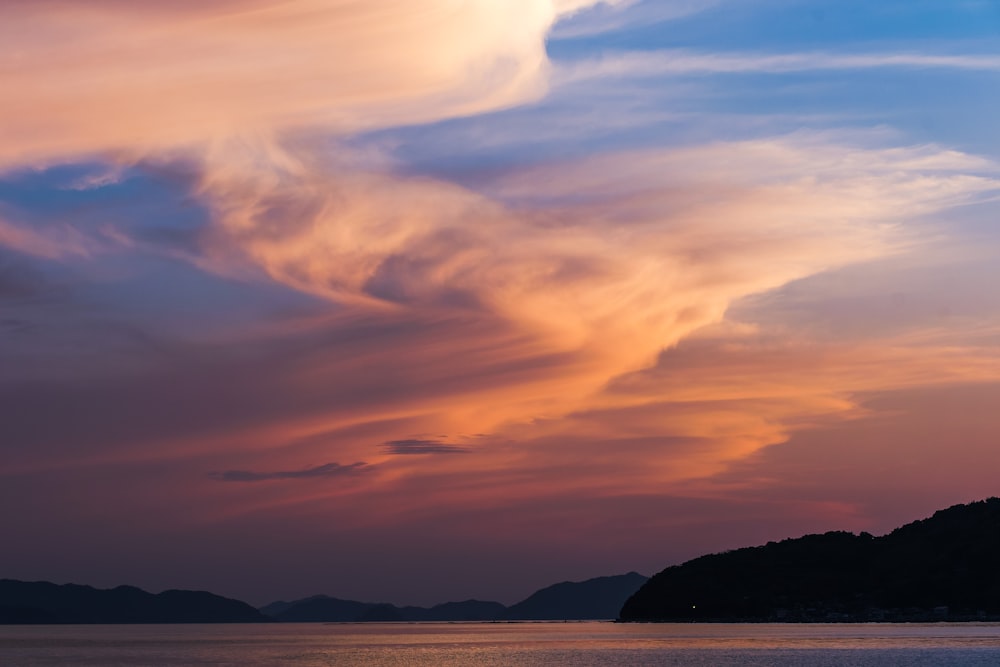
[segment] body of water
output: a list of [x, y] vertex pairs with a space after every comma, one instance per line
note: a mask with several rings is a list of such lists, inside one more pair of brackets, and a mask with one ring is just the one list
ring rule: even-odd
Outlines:
[[628, 665], [633, 666], [841, 666], [870, 667], [890, 665], [895, 667], [1000, 666], [1000, 624], [622, 624], [587, 622], [583, 623], [491, 623], [191, 625], [99, 626], [0, 626], [0, 664], [7, 666], [63, 665], [185, 665], [270, 665], [317, 666], [323, 665], [430, 666]]

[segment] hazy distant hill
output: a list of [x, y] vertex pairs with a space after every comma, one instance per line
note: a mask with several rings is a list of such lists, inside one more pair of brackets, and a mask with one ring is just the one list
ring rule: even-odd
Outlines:
[[930, 518], [905, 525], [884, 536], [832, 532], [706, 556], [666, 569], [654, 576], [625, 603], [619, 618], [630, 621], [841, 621], [1000, 620], [1000, 498], [940, 510]]
[[[353, 622], [359, 620], [365, 613], [369, 609], [377, 605], [354, 601], [342, 600], [326, 596], [317, 595], [300, 601], [285, 603], [285, 608], [279, 611], [269, 613], [277, 620], [287, 622], [311, 622], [316, 621], [339, 622]], [[274, 603], [259, 610], [264, 613], [277, 607], [280, 603]]]
[[499, 603], [473, 600], [445, 603], [431, 608], [409, 607], [351, 601], [324, 596], [316, 596], [293, 602], [276, 602], [261, 608], [262, 612], [284, 622], [354, 622], [377, 621], [459, 621], [615, 619], [624, 601], [646, 581], [646, 577], [633, 572], [625, 575], [596, 578], [582, 582], [565, 582], [542, 589], [523, 601], [508, 608]]
[[437, 605], [428, 610], [428, 614], [421, 620], [434, 621], [488, 621], [497, 619], [504, 613], [505, 607], [500, 602], [469, 600], [460, 602], [451, 602]]
[[270, 620], [248, 604], [201, 591], [171, 590], [155, 595], [134, 587], [120, 586], [114, 589], [104, 590], [78, 585], [58, 585], [47, 582], [28, 582], [0, 579], [0, 623], [227, 623], [264, 622]]
[[300, 601], [289, 603], [273, 603], [260, 609], [262, 613], [269, 613], [277, 620], [284, 622], [356, 622], [379, 621], [479, 621], [500, 619], [506, 608], [500, 603], [471, 600], [441, 604], [431, 608], [413, 607], [399, 607], [385, 603], [368, 603], [338, 599], [326, 596], [314, 596]]
[[324, 595], [318, 595], [295, 601], [276, 601], [258, 609], [264, 616], [275, 617], [293, 606], [320, 599], [329, 599], [329, 597]]
[[615, 619], [624, 602], [647, 581], [647, 577], [634, 572], [623, 575], [594, 578], [583, 582], [563, 582], [541, 589], [523, 601], [508, 608], [503, 617], [510, 620], [560, 620]]

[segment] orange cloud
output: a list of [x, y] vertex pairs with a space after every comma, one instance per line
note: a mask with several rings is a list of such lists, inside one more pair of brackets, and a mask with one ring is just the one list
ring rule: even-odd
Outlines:
[[[585, 407], [597, 390], [618, 376], [651, 365], [659, 352], [700, 328], [720, 320], [732, 301], [826, 269], [896, 253], [917, 240], [902, 228], [904, 222], [995, 191], [998, 183], [989, 177], [968, 175], [984, 168], [982, 160], [935, 149], [887, 150], [847, 148], [819, 140], [793, 137], [782, 140], [712, 145], [702, 148], [637, 152], [538, 167], [499, 180], [476, 192], [431, 179], [357, 172], [287, 154], [274, 169], [276, 161], [214, 160], [206, 164], [201, 193], [217, 217], [216, 264], [223, 271], [245, 258], [281, 283], [332, 301], [340, 309], [403, 321], [447, 320], [490, 323], [476, 328], [475, 341], [455, 338], [406, 346], [401, 367], [419, 364], [419, 376], [445, 381], [457, 366], [465, 377], [483, 377], [478, 386], [467, 383], [447, 402], [450, 426], [462, 432], [491, 431], [506, 422], [555, 417]], [[503, 366], [523, 369], [501, 379], [489, 370]], [[431, 410], [429, 391], [411, 413]], [[363, 355], [357, 364], [374, 363]]]
[[[543, 512], [574, 498], [611, 507], [617, 499], [679, 495], [691, 497], [726, 497], [749, 489], [766, 494], [768, 487], [793, 481], [767, 478], [782, 469], [748, 465], [754, 475], [741, 477], [730, 468], [804, 433], [836, 432], [840, 424], [857, 422], [853, 431], [872, 446], [886, 449], [877, 459], [906, 460], [912, 432], [866, 405], [872, 395], [900, 396], [895, 411], [907, 410], [906, 393], [915, 389], [1000, 384], [1000, 357], [993, 348], [893, 345], [888, 340], [842, 345], [812, 341], [790, 346], [787, 341], [723, 330], [665, 353], [656, 368], [621, 379], [586, 409], [559, 418], [505, 425], [487, 439], [472, 444], [469, 456], [387, 463], [379, 482], [363, 490], [372, 510], [367, 520], [394, 523], [437, 514], [467, 516], [482, 512], [515, 512], [527, 507]], [[323, 492], [295, 500], [324, 506]], [[405, 513], [393, 504], [400, 496], [407, 499]], [[403, 474], [388, 474], [397, 465]]]

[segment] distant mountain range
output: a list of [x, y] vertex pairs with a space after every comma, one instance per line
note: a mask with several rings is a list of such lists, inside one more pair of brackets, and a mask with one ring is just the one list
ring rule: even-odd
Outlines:
[[615, 619], [625, 600], [647, 580], [635, 572], [624, 575], [598, 578], [580, 582], [564, 582], [541, 590], [514, 606], [506, 607], [500, 603], [471, 600], [447, 603], [428, 608], [343, 600], [321, 595], [290, 602], [275, 602], [258, 610], [245, 603], [200, 591], [171, 590], [155, 595], [127, 585], [105, 591], [82, 585], [0, 580], [0, 624], [57, 624], [206, 623], [422, 621], [486, 621]]
[[992, 498], [939, 511], [930, 518], [908, 524], [878, 538], [866, 533], [829, 532], [701, 557], [661, 571], [644, 584], [624, 605], [620, 617], [624, 621], [713, 622], [760, 621], [937, 621], [1000, 620], [1000, 499]]
[[104, 591], [87, 586], [0, 580], [0, 623], [232, 623], [255, 622], [481, 621], [620, 619], [624, 621], [712, 622], [919, 621], [1000, 621], [1000, 497], [954, 506], [876, 538], [868, 533], [828, 532], [705, 556], [665, 569], [650, 579], [636, 573], [556, 584], [540, 590], [513, 606], [474, 600], [447, 603], [428, 608], [344, 600], [322, 595], [289, 602], [274, 602], [258, 610], [245, 603], [201, 591], [171, 590], [155, 595], [127, 585]]
[[98, 623], [119, 624], [142, 623], [230, 623], [263, 622], [270, 620], [248, 604], [201, 591], [170, 590], [155, 595], [134, 587], [121, 586], [107, 591], [74, 584], [58, 585], [47, 582], [27, 582], [5, 579], [0, 581], [0, 624], [53, 624]]
[[473, 600], [447, 603], [429, 608], [407, 606], [401, 607], [384, 603], [367, 603], [322, 596], [315, 596], [291, 602], [280, 601], [261, 607], [260, 612], [282, 622], [355, 622], [378, 621], [504, 621], [527, 620], [588, 620], [617, 618], [623, 602], [648, 579], [642, 575], [633, 572], [623, 575], [596, 578], [580, 582], [563, 582], [540, 590], [509, 608], [499, 603]]

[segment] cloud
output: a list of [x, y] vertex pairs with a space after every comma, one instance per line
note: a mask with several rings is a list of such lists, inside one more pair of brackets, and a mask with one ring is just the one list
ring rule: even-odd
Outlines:
[[209, 477], [218, 481], [231, 482], [256, 482], [278, 480], [322, 478], [352, 476], [366, 472], [369, 468], [368, 464], [361, 462], [345, 465], [334, 463], [329, 463], [311, 468], [293, 471], [282, 471], [260, 472], [233, 470], [209, 473]]
[[[887, 463], [921, 454], [909, 451], [913, 439], [895, 435], [907, 432], [905, 411], [910, 409], [908, 393], [931, 389], [939, 396], [993, 394], [1000, 379], [1000, 361], [995, 342], [957, 347], [952, 340], [920, 344], [896, 338], [838, 343], [807, 338], [790, 344], [786, 333], [726, 324], [664, 352], [653, 368], [621, 378], [579, 411], [556, 418], [510, 423], [498, 431], [476, 457], [442, 457], [431, 472], [420, 470], [391, 482], [383, 492], [372, 490], [371, 504], [389, 506], [393, 498], [407, 497], [409, 512], [397, 521], [432, 513], [465, 517], [474, 524], [477, 511], [508, 516], [510, 522], [530, 521], [535, 512], [553, 512], [586, 534], [592, 524], [561, 505], [583, 497], [610, 504], [630, 498], [676, 495], [698, 498], [752, 497], [771, 488], [808, 487], [818, 480], [768, 478], [781, 472], [760, 464], [774, 446], [803, 439], [826, 442], [823, 460], [838, 463], [837, 479], [847, 481], [852, 464], [837, 453], [858, 446], [837, 443], [837, 432], [865, 433], [865, 446]], [[920, 402], [921, 422], [934, 422], [938, 439], [948, 441], [950, 431], [968, 431], [968, 425], [949, 426], [947, 401], [941, 406]], [[975, 428], [986, 434], [990, 424], [988, 411], [975, 407]], [[796, 460], [794, 449], [782, 448], [783, 454]], [[643, 525], [659, 519], [644, 514]], [[822, 465], [811, 471], [822, 478]]]
[[720, 4], [721, 0], [621, 0], [613, 3], [606, 3], [592, 7], [590, 11], [580, 12], [560, 22], [552, 32], [552, 39], [569, 39], [592, 36], [621, 30], [641, 25], [648, 26], [664, 21], [683, 17], [700, 12]]
[[[21, 66], [4, 70], [2, 86], [19, 94], [0, 110], [0, 161], [47, 160], [90, 151], [163, 151], [163, 161], [183, 146], [182, 161], [194, 170], [192, 195], [212, 214], [212, 223], [188, 253], [197, 265], [228, 277], [260, 277], [327, 301], [335, 314], [316, 328], [352, 332], [367, 325], [396, 341], [400, 332], [436, 331], [439, 340], [421, 334], [390, 353], [371, 340], [358, 359], [388, 358], [397, 371], [438, 383], [421, 398], [386, 381], [370, 392], [386, 402], [376, 418], [444, 412], [435, 402], [459, 393], [458, 432], [487, 431], [502, 423], [573, 412], [612, 379], [652, 364], [661, 350], [721, 318], [732, 301], [823, 270], [896, 252], [910, 241], [899, 227], [905, 220], [971, 201], [996, 189], [989, 163], [933, 147], [889, 150], [860, 148], [794, 136], [765, 141], [723, 143], [691, 149], [632, 151], [532, 167], [467, 188], [432, 178], [402, 175], [331, 143], [316, 146], [316, 136], [338, 136], [385, 125], [424, 122], [519, 104], [543, 94], [549, 75], [543, 39], [556, 21], [597, 2], [430, 2], [181, 2], [146, 8], [111, 0], [96, 3], [11, 3], [2, 31]], [[56, 259], [93, 250], [72, 226], [45, 232], [0, 221], [0, 241], [25, 253]], [[300, 381], [306, 385], [362, 362], [331, 359]], [[672, 55], [663, 53], [620, 65], [627, 71], [663, 65]], [[736, 61], [695, 55], [692, 66], [737, 67]], [[757, 66], [804, 66], [804, 56]]]
[[23, 254], [40, 258], [55, 259], [71, 257], [89, 257], [108, 245], [109, 240], [88, 235], [69, 225], [63, 225], [52, 229], [40, 230], [30, 225], [13, 223], [0, 218], [0, 246], [11, 249]]
[[295, 128], [310, 128], [341, 135], [364, 129], [429, 121], [498, 109], [536, 99], [546, 91], [549, 68], [543, 39], [558, 17], [597, 1], [497, 0], [402, 2], [395, 0], [295, 0], [284, 2], [217, 0], [213, 2], [158, 3], [157, 8], [116, 1], [89, 3], [49, 2], [4, 2], [0, 39], [10, 66], [0, 68], [0, 89], [11, 91], [0, 108], [0, 167], [50, 161], [92, 153], [140, 154], [151, 150], [202, 149], [216, 140], [237, 136], [251, 139]]
[[[495, 433], [515, 441], [546, 443], [532, 451], [532, 461], [566, 455], [565, 442], [600, 462], [598, 431], [615, 443], [614, 423], [634, 423], [644, 451], [669, 440], [674, 477], [703, 473], [787, 437], [788, 425], [807, 415], [850, 414], [856, 404], [837, 393], [804, 394], [793, 386], [772, 404], [765, 399], [691, 412], [670, 404], [655, 382], [642, 392], [605, 391], [623, 376], [657, 365], [661, 353], [706, 326], [720, 322], [734, 301], [822, 271], [904, 252], [924, 242], [925, 230], [915, 222], [955, 206], [996, 196], [996, 167], [987, 160], [933, 146], [887, 148], [845, 144], [833, 135], [799, 133], [776, 139], [614, 153], [577, 161], [540, 164], [478, 182], [476, 191], [431, 178], [343, 168], [340, 164], [298, 149], [275, 162], [224, 160], [203, 163], [197, 192], [217, 220], [204, 262], [224, 275], [235, 267], [254, 269], [277, 283], [327, 301], [330, 315], [290, 326], [283, 335], [316, 336], [307, 353], [289, 360], [280, 376], [288, 394], [313, 396], [312, 409], [287, 414], [272, 426], [285, 440], [338, 431], [360, 423], [400, 423], [382, 442], [400, 441], [411, 432]], [[336, 437], [340, 455], [369, 456], [347, 437]], [[599, 430], [579, 414], [606, 415]], [[466, 457], [435, 457], [441, 470]], [[925, 382], [933, 377], [936, 357], [918, 376]], [[685, 380], [693, 389], [706, 384], [691, 377]]]
[[434, 454], [445, 454], [468, 453], [469, 449], [460, 445], [450, 444], [442, 440], [430, 439], [402, 439], [388, 441], [382, 444], [386, 451], [392, 454], [399, 455]]
[[894, 53], [846, 54], [815, 52], [775, 54], [753, 53], [709, 53], [675, 49], [638, 52], [611, 53], [597, 58], [562, 63], [557, 68], [554, 79], [560, 85], [611, 77], [617, 78], [712, 74], [767, 73], [776, 74], [809, 71], [890, 68], [932, 68], [995, 72], [1000, 72], [1000, 54], [956, 54]]
[[819, 270], [891, 253], [903, 242], [899, 222], [996, 193], [995, 167], [987, 161], [930, 146], [905, 149], [869, 149], [839, 145], [819, 136], [803, 135], [774, 140], [725, 143], [687, 149], [636, 151], [526, 168], [481, 185], [476, 192], [437, 180], [339, 169], [336, 165], [311, 163], [289, 170], [246, 168], [246, 160], [207, 164], [201, 189], [218, 222], [217, 250], [220, 262], [236, 248], [278, 282], [343, 305], [375, 311], [461, 313], [498, 316], [554, 352], [614, 350], [640, 363], [693, 328], [717, 319], [730, 299], [771, 288]]

